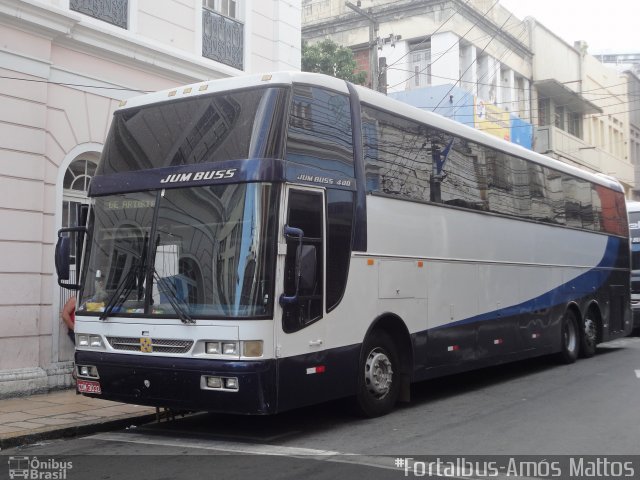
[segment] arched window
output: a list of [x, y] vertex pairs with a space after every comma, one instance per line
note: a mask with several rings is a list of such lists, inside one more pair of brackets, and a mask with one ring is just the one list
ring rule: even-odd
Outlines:
[[95, 173], [96, 168], [96, 164], [94, 161], [87, 159], [78, 159], [73, 161], [65, 173], [63, 184], [64, 191], [70, 191], [77, 192], [86, 197], [91, 179]]

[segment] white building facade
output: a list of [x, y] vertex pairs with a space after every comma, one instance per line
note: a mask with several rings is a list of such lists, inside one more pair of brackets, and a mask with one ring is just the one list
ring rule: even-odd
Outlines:
[[[630, 119], [627, 81], [613, 69], [605, 66], [588, 54], [585, 44], [569, 45], [533, 18], [520, 20], [494, 0], [362, 0], [358, 2], [345, 2], [341, 0], [302, 0], [302, 38], [312, 43], [328, 38], [354, 50], [359, 68], [374, 77], [388, 94], [420, 108], [430, 110], [497, 136], [588, 170], [614, 176], [623, 184], [629, 198], [634, 185], [632, 155], [629, 146], [635, 140], [633, 123]], [[372, 49], [378, 59], [384, 59], [379, 66], [370, 60]]]
[[591, 171], [603, 173], [617, 178], [623, 185], [629, 199], [635, 183], [629, 143], [631, 128], [628, 89], [628, 81], [624, 75], [603, 64], [587, 53], [586, 44], [578, 41], [571, 46], [533, 18], [526, 20], [530, 27], [533, 51], [540, 52], [534, 58], [534, 80], [533, 85], [535, 136], [535, 150]]
[[67, 294], [57, 286], [53, 257], [57, 229], [74, 223], [74, 205], [87, 202], [85, 194], [98, 161], [114, 109], [123, 100], [142, 93], [205, 80], [267, 71], [300, 69], [300, 0], [0, 0], [0, 252], [0, 398], [69, 387], [74, 349], [59, 316]]

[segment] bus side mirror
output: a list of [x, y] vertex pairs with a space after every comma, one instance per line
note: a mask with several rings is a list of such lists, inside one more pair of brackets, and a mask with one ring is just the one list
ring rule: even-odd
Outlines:
[[[84, 241], [84, 237], [88, 228], [84, 227], [77, 227], [63, 228], [58, 231], [58, 238], [55, 250], [55, 266], [58, 279], [58, 286], [71, 290], [80, 290], [80, 283], [70, 283], [71, 245], [71, 235], [76, 235], [76, 246]], [[77, 252], [82, 250], [77, 248]]]
[[61, 236], [59, 233], [55, 251], [55, 266], [58, 279], [58, 284], [62, 287], [61, 280], [69, 280], [70, 270], [70, 238], [67, 236]]
[[[72, 290], [79, 290], [81, 282], [79, 281], [80, 267], [80, 263], [83, 253], [85, 237], [88, 230], [86, 227], [89, 213], [89, 205], [83, 204], [77, 204], [76, 209], [77, 227], [62, 228], [58, 232], [58, 238], [55, 250], [55, 266], [58, 279], [58, 284], [60, 287]], [[76, 273], [77, 283], [70, 283], [70, 270], [71, 260], [73, 253], [71, 249], [72, 243], [72, 238], [74, 238], [76, 265], [77, 269]]]

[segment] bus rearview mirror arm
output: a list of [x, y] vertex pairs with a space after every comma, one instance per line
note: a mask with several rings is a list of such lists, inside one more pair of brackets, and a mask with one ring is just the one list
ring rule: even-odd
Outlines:
[[298, 247], [296, 251], [295, 268], [295, 293], [291, 296], [287, 296], [283, 293], [279, 298], [279, 302], [282, 307], [298, 303], [299, 297], [299, 290], [301, 270], [300, 256], [302, 249], [304, 233], [302, 229], [285, 225], [283, 233], [286, 240], [298, 240]]

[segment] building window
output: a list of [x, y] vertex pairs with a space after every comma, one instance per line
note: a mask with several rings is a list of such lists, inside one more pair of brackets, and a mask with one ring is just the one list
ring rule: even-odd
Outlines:
[[423, 50], [418, 50], [411, 53], [411, 66], [410, 70], [413, 72], [413, 77], [410, 82], [411, 88], [416, 88], [425, 87], [431, 85], [431, 49], [425, 49]]
[[70, 0], [69, 5], [71, 10], [81, 13], [117, 26], [124, 29], [128, 29], [128, 0]]
[[239, 19], [238, 15], [237, 0], [203, 0], [203, 6], [209, 9], [225, 16], [234, 19]]
[[203, 56], [243, 71], [244, 65], [244, 24], [236, 19], [239, 17], [239, 6], [237, 0], [203, 0]]
[[538, 99], [538, 126], [546, 126], [550, 125], [550, 99]]
[[569, 126], [568, 130], [570, 134], [578, 138], [582, 138], [582, 115], [575, 113], [569, 113]]
[[566, 130], [565, 125], [565, 108], [560, 106], [555, 106], [554, 113], [554, 126], [562, 130]]

